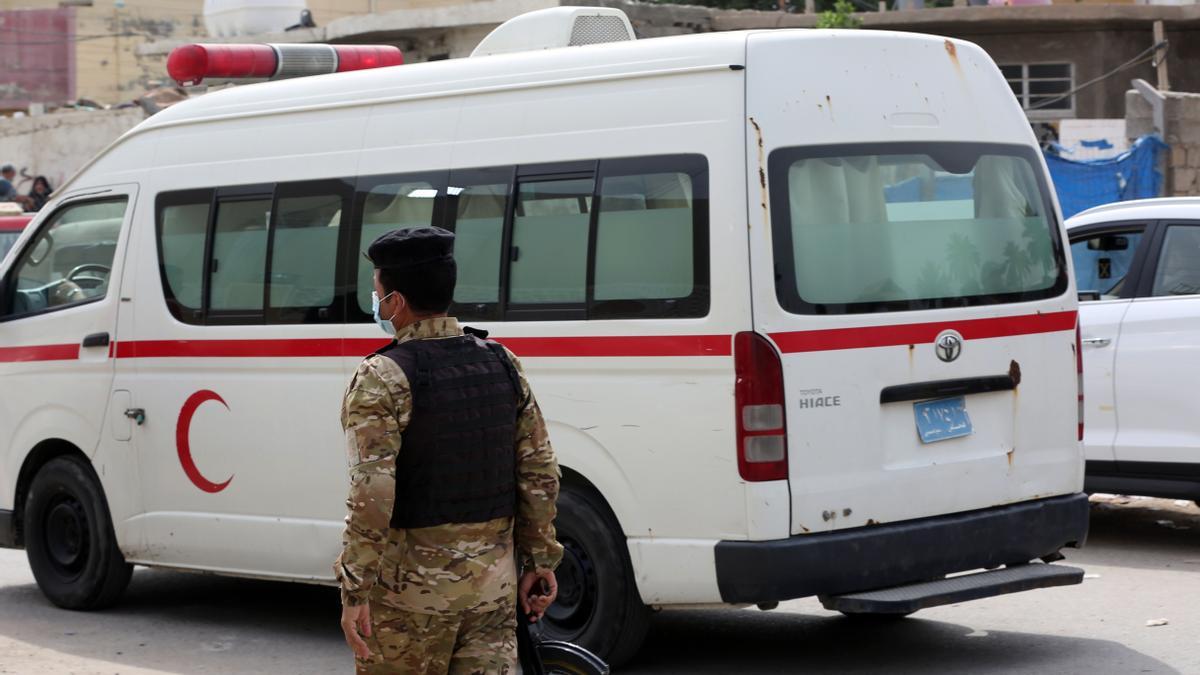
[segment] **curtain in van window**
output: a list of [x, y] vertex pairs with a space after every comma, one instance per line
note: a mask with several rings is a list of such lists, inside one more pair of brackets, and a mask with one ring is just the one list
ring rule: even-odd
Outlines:
[[513, 244], [516, 253], [510, 269], [510, 301], [515, 304], [583, 303], [586, 297], [587, 244], [594, 180], [582, 179], [520, 183], [518, 204], [513, 227]]
[[804, 289], [804, 298], [813, 304], [853, 302], [868, 295], [895, 295], [891, 259], [886, 253], [891, 244], [890, 229], [886, 228], [887, 214], [883, 176], [876, 156], [845, 158], [819, 158], [796, 161], [788, 171], [791, 216], [794, 230], [793, 250], [799, 287]]
[[1059, 276], [1052, 227], [1031, 162], [1018, 156], [979, 154], [973, 158], [961, 148], [950, 160], [966, 166], [943, 167], [934, 157], [920, 154], [876, 155], [797, 159], [789, 164], [786, 171], [795, 289], [809, 305], [840, 306], [1032, 292], [1050, 288]]
[[270, 274], [270, 307], [275, 308], [301, 308], [326, 307], [332, 303], [334, 296], [338, 233], [341, 221], [343, 198], [339, 195], [314, 195], [278, 199], [273, 238]]
[[252, 199], [254, 200], [222, 202], [218, 204], [212, 252], [213, 266], [210, 278], [210, 309], [218, 311], [259, 311], [263, 310], [264, 276], [268, 231], [271, 203], [271, 199]]
[[204, 267], [204, 250], [210, 206], [208, 200], [202, 203], [167, 206], [162, 209], [161, 222], [161, 259], [168, 287], [176, 302], [185, 309], [196, 310], [201, 308]]
[[693, 202], [691, 177], [682, 173], [659, 173], [604, 178], [602, 182], [600, 208], [597, 225], [594, 297], [596, 301], [617, 300], [645, 300], [683, 298], [691, 295], [694, 287]]
[[499, 287], [501, 252], [508, 183], [495, 183], [450, 189], [450, 196], [456, 200], [454, 253], [458, 277], [454, 297], [455, 303], [494, 303], [499, 301]]

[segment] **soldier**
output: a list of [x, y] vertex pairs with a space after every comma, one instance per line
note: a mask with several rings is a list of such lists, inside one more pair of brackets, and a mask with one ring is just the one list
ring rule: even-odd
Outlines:
[[553, 572], [563, 556], [553, 528], [559, 484], [558, 467], [541, 413], [517, 358], [481, 331], [465, 330], [448, 313], [456, 279], [452, 232], [435, 227], [390, 232], [373, 241], [366, 255], [374, 265], [375, 319], [396, 340], [362, 361], [348, 387], [341, 412], [351, 472], [343, 550], [333, 568], [341, 586], [343, 610], [341, 624], [359, 673], [512, 673], [516, 672], [516, 601], [536, 621], [553, 600], [558, 590]]

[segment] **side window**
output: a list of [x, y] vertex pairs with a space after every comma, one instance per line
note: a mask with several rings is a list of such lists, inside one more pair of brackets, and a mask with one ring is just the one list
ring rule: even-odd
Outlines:
[[511, 167], [457, 172], [451, 175], [447, 192], [447, 227], [456, 233], [454, 253], [457, 265], [457, 283], [455, 288], [453, 313], [463, 319], [484, 320], [497, 318], [501, 291], [501, 265], [503, 247], [505, 218], [508, 207], [509, 188], [513, 171]]
[[249, 316], [261, 315], [263, 306], [266, 255], [271, 198], [217, 202], [211, 252], [208, 311], [228, 316], [243, 315]]
[[1157, 296], [1190, 295], [1200, 294], [1200, 225], [1172, 225], [1167, 228], [1154, 279], [1151, 294]]
[[345, 181], [331, 180], [283, 184], [252, 194], [227, 196], [207, 190], [164, 193], [158, 197], [158, 241], [162, 281], [168, 308], [178, 320], [195, 324], [243, 324], [320, 322], [338, 320], [330, 309], [345, 306], [337, 294], [338, 263], [344, 214], [349, 210], [351, 188]]
[[71, 204], [60, 209], [29, 243], [17, 259], [9, 278], [12, 295], [8, 299], [5, 316], [15, 316], [68, 307], [103, 298], [108, 290], [115, 253], [128, 199], [122, 198]]
[[[580, 162], [555, 166], [521, 167], [532, 174], [514, 179], [515, 167], [452, 170], [445, 191], [444, 219], [433, 218], [455, 232], [458, 279], [452, 312], [461, 318], [473, 320], [538, 320], [567, 318], [596, 319], [705, 316], [709, 307], [708, 163], [702, 155], [674, 155]], [[365, 261], [360, 271], [358, 292], [364, 313], [369, 308], [370, 266]], [[393, 222], [375, 232], [364, 231], [362, 242], [395, 226]]]
[[280, 186], [276, 192], [276, 200], [269, 251], [267, 323], [292, 323], [330, 320], [330, 309], [337, 301], [337, 265], [342, 228], [349, 209], [351, 186], [343, 181], [324, 181], [320, 184], [309, 183]]
[[199, 321], [202, 316], [205, 249], [212, 195], [210, 190], [161, 196], [158, 203], [159, 249], [161, 274], [168, 306], [171, 312], [178, 320], [191, 322]]
[[681, 156], [601, 161], [600, 201], [596, 230], [594, 261], [594, 294], [589, 313], [590, 318], [666, 316], [704, 316], [708, 309], [708, 232], [707, 165], [701, 156]]
[[513, 305], [549, 305], [582, 304], [586, 297], [589, 222], [594, 189], [594, 178], [538, 181], [519, 184], [513, 227], [509, 284], [509, 302]]
[[1081, 300], [1107, 300], [1121, 297], [1134, 256], [1143, 235], [1140, 229], [1109, 232], [1071, 241], [1071, 251], [1075, 272], [1077, 289]]
[[[391, 230], [428, 227], [433, 224], [442, 190], [431, 180], [398, 178], [373, 178], [359, 186], [359, 199], [361, 218], [359, 250], [365, 252], [375, 239]], [[372, 312], [373, 266], [370, 261], [360, 256], [358, 261], [357, 284], [357, 303], [361, 312], [369, 316]]]

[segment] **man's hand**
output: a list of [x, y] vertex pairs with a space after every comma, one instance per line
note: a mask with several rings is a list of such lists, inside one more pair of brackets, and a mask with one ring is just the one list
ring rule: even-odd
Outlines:
[[518, 591], [518, 600], [532, 623], [538, 621], [557, 596], [558, 588], [554, 571], [546, 571], [540, 572], [530, 571], [524, 573], [520, 579]]
[[356, 606], [343, 606], [341, 621], [341, 626], [347, 643], [357, 658], [370, 659], [370, 651], [368, 645], [362, 638], [371, 636], [371, 623], [369, 605], [364, 604]]

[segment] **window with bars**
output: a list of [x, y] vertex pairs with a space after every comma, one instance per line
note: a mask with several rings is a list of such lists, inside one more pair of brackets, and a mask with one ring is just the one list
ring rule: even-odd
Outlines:
[[999, 66], [1014, 94], [1025, 111], [1060, 115], [1074, 113], [1074, 95], [1064, 96], [1074, 88], [1074, 74], [1073, 63], [1050, 63], [1046, 64], [1016, 64]]

